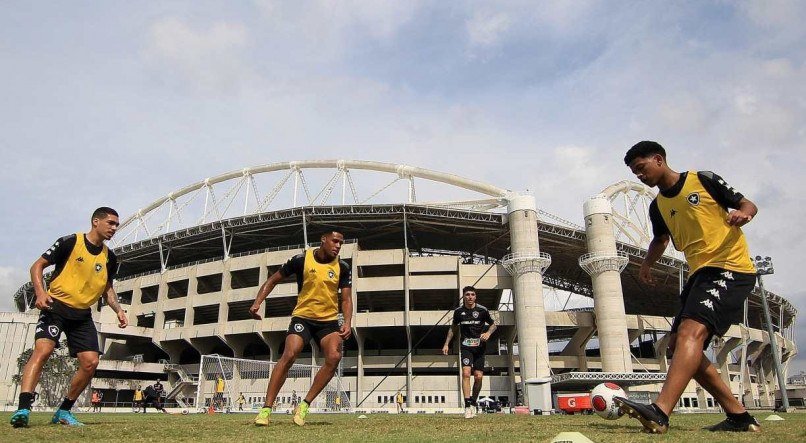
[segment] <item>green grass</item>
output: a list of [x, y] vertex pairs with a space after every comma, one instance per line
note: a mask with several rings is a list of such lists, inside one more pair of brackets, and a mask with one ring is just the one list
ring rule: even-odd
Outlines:
[[[0, 413], [6, 427], [0, 434], [0, 442], [93, 442], [97, 441], [125, 443], [142, 441], [165, 442], [265, 442], [290, 441], [299, 443], [396, 441], [400, 442], [423, 441], [482, 441], [508, 443], [518, 441], [548, 441], [561, 431], [579, 431], [595, 442], [778, 442], [806, 442], [806, 413], [782, 414], [786, 421], [762, 421], [762, 434], [714, 434], [700, 428], [721, 421], [725, 416], [714, 414], [678, 414], [673, 416], [671, 432], [661, 436], [641, 434], [639, 421], [625, 417], [615, 421], [606, 421], [596, 416], [561, 416], [481, 415], [469, 421], [458, 415], [401, 415], [375, 414], [363, 419], [347, 414], [310, 414], [305, 427], [294, 426], [290, 415], [273, 415], [271, 426], [259, 428], [252, 424], [253, 414], [215, 414], [170, 415], [155, 413], [145, 414], [75, 414], [88, 426], [77, 428], [49, 424], [51, 413], [35, 412], [29, 428], [14, 429], [8, 424], [11, 413]], [[760, 421], [770, 414], [765, 412], [754, 414]]]

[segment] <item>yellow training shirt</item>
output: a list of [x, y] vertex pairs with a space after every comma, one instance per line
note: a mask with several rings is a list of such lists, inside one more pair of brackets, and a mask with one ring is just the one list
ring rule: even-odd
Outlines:
[[50, 296], [71, 307], [78, 309], [86, 309], [94, 305], [104, 293], [108, 282], [107, 265], [109, 252], [107, 246], [103, 245], [102, 251], [97, 255], [92, 255], [86, 247], [83, 233], [77, 233], [75, 244], [63, 268], [56, 278], [51, 282], [48, 292]]
[[666, 197], [659, 193], [656, 199], [659, 212], [667, 226], [676, 249], [685, 253], [691, 274], [704, 267], [714, 267], [744, 273], [755, 273], [755, 269], [751, 260], [745, 236], [739, 227], [727, 225], [728, 213], [710, 194], [703, 185], [696, 171], [689, 171], [680, 192], [675, 197]]

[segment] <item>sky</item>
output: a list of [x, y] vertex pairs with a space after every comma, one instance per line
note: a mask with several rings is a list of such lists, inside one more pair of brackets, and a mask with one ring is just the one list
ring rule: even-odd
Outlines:
[[[582, 225], [582, 202], [611, 184], [632, 177], [622, 160], [626, 150], [639, 140], [656, 140], [667, 148], [669, 165], [676, 170], [714, 170], [760, 207], [760, 213], [745, 229], [753, 252], [774, 257], [775, 271], [764, 283], [799, 308], [797, 340], [806, 347], [806, 290], [798, 282], [806, 206], [800, 192], [806, 160], [806, 2], [779, 0], [751, 1], [507, 1], [259, 1], [69, 2], [0, 2], [0, 203], [4, 209], [0, 214], [0, 310], [11, 310], [11, 295], [27, 278], [29, 265], [59, 236], [87, 228], [89, 215], [96, 206], [112, 205], [125, 217], [167, 193], [207, 177], [260, 164], [309, 159], [353, 159], [405, 164], [451, 173], [534, 194], [541, 209]], [[789, 370], [806, 370], [805, 351]]]

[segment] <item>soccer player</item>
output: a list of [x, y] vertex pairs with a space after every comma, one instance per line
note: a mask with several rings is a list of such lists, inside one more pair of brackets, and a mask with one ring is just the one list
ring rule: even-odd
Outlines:
[[140, 386], [138, 385], [134, 392], [133, 399], [133, 408], [135, 413], [139, 413], [142, 407], [144, 411], [144, 396]]
[[246, 401], [243, 393], [241, 392], [238, 397], [236, 401], [236, 402], [238, 405], [238, 409], [239, 411], [243, 411], [243, 406], [245, 402]]
[[214, 399], [214, 407], [219, 410], [223, 410], [224, 404], [224, 393], [225, 383], [223, 375], [219, 374], [216, 380]]
[[[343, 233], [331, 231], [321, 235], [321, 245], [317, 248], [308, 250], [291, 258], [262, 285], [253, 304], [249, 310], [254, 319], [261, 319], [259, 312], [260, 305], [279, 282], [292, 275], [296, 275], [299, 294], [288, 330], [283, 354], [272, 371], [268, 385], [265, 403], [255, 420], [255, 425], [266, 426], [278, 393], [285, 381], [288, 371], [305, 345], [313, 338], [317, 340], [325, 358], [325, 363], [318, 371], [306, 396], [294, 409], [294, 422], [300, 426], [304, 425], [310, 404], [332, 378], [342, 357], [341, 348], [342, 342], [350, 338], [352, 313], [351, 272], [349, 265], [339, 258], [339, 253], [344, 241]], [[345, 321], [340, 327], [337, 318], [339, 311], [339, 290], [341, 294], [341, 310]]]
[[654, 284], [650, 268], [662, 255], [670, 239], [676, 249], [684, 252], [690, 269], [689, 277], [681, 293], [681, 308], [672, 325], [669, 349], [673, 356], [666, 380], [655, 403], [647, 406], [619, 397], [614, 399], [623, 412], [639, 419], [649, 433], [665, 433], [669, 426], [669, 416], [692, 377], [714, 397], [726, 412], [727, 420], [705, 429], [712, 431], [760, 431], [760, 425], [733, 396], [704, 352], [714, 335], [722, 336], [730, 326], [742, 322], [744, 303], [755, 285], [755, 271], [741, 227], [751, 221], [757, 212], [757, 207], [713, 172], [703, 171], [674, 172], [668, 165], [664, 148], [656, 142], [641, 141], [628, 150], [624, 160], [634, 174], [646, 185], [659, 188], [659, 194], [648, 208], [654, 235], [639, 273], [640, 280], [650, 285]]
[[[465, 286], [463, 290], [463, 305], [454, 310], [452, 324], [448, 332], [442, 351], [444, 355], [448, 355], [450, 343], [454, 335], [454, 330], [459, 329], [461, 343], [460, 350], [462, 366], [462, 387], [465, 409], [464, 418], [475, 418], [476, 403], [482, 384], [485, 357], [486, 343], [497, 327], [486, 307], [476, 303], [476, 289], [472, 286]], [[473, 373], [474, 381], [471, 395], [470, 385], [471, 369]], [[486, 331], [483, 330], [489, 325]]]
[[[120, 305], [112, 284], [117, 268], [117, 260], [114, 253], [103, 243], [114, 235], [119, 225], [119, 219], [116, 211], [105, 206], [95, 210], [91, 217], [91, 229], [86, 233], [77, 233], [60, 238], [34, 262], [30, 270], [31, 279], [36, 297], [35, 307], [41, 310], [36, 328], [33, 352], [23, 370], [18, 410], [12, 415], [10, 422], [15, 427], [27, 427], [35, 389], [45, 364], [57, 346], [62, 332], [66, 335], [70, 355], [78, 359], [78, 369], [71, 381], [69, 389], [62, 403], [51, 419], [52, 423], [73, 426], [82, 426], [70, 410], [81, 393], [89, 384], [95, 372], [101, 352], [99, 348], [97, 333], [90, 309], [102, 295], [106, 296], [107, 304], [116, 312], [120, 329], [128, 325], [126, 314]], [[43, 269], [55, 264], [50, 287], [46, 290], [43, 283]]]
[[401, 392], [399, 390], [396, 394], [395, 399], [397, 413], [403, 413], [403, 410], [404, 398]]

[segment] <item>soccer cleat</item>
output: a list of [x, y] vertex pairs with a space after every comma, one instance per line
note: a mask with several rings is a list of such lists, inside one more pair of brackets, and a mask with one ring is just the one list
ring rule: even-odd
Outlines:
[[14, 428], [24, 427], [28, 427], [30, 411], [29, 409], [19, 409], [13, 414], [11, 418], [10, 423]]
[[741, 422], [728, 418], [715, 425], [703, 428], [704, 429], [713, 432], [761, 432], [761, 425], [754, 417], [750, 417], [752, 421], [748, 422]]
[[465, 419], [469, 419], [473, 418], [474, 415], [471, 407], [465, 407], [464, 416]]
[[69, 426], [84, 426], [84, 424], [76, 419], [74, 415], [70, 411], [58, 409], [54, 415], [51, 421], [54, 424], [61, 424]]
[[656, 434], [662, 434], [667, 432], [669, 427], [668, 419], [664, 418], [656, 409], [654, 405], [647, 405], [635, 402], [622, 397], [617, 396], [612, 399], [618, 407], [621, 413], [628, 415], [639, 420], [642, 424], [646, 432]]
[[262, 407], [254, 421], [255, 425], [260, 426], [268, 426], [270, 417], [272, 410], [270, 407]]
[[308, 403], [302, 401], [294, 410], [294, 415], [293, 419], [294, 423], [302, 427], [305, 423], [305, 419], [308, 413], [309, 407]]

